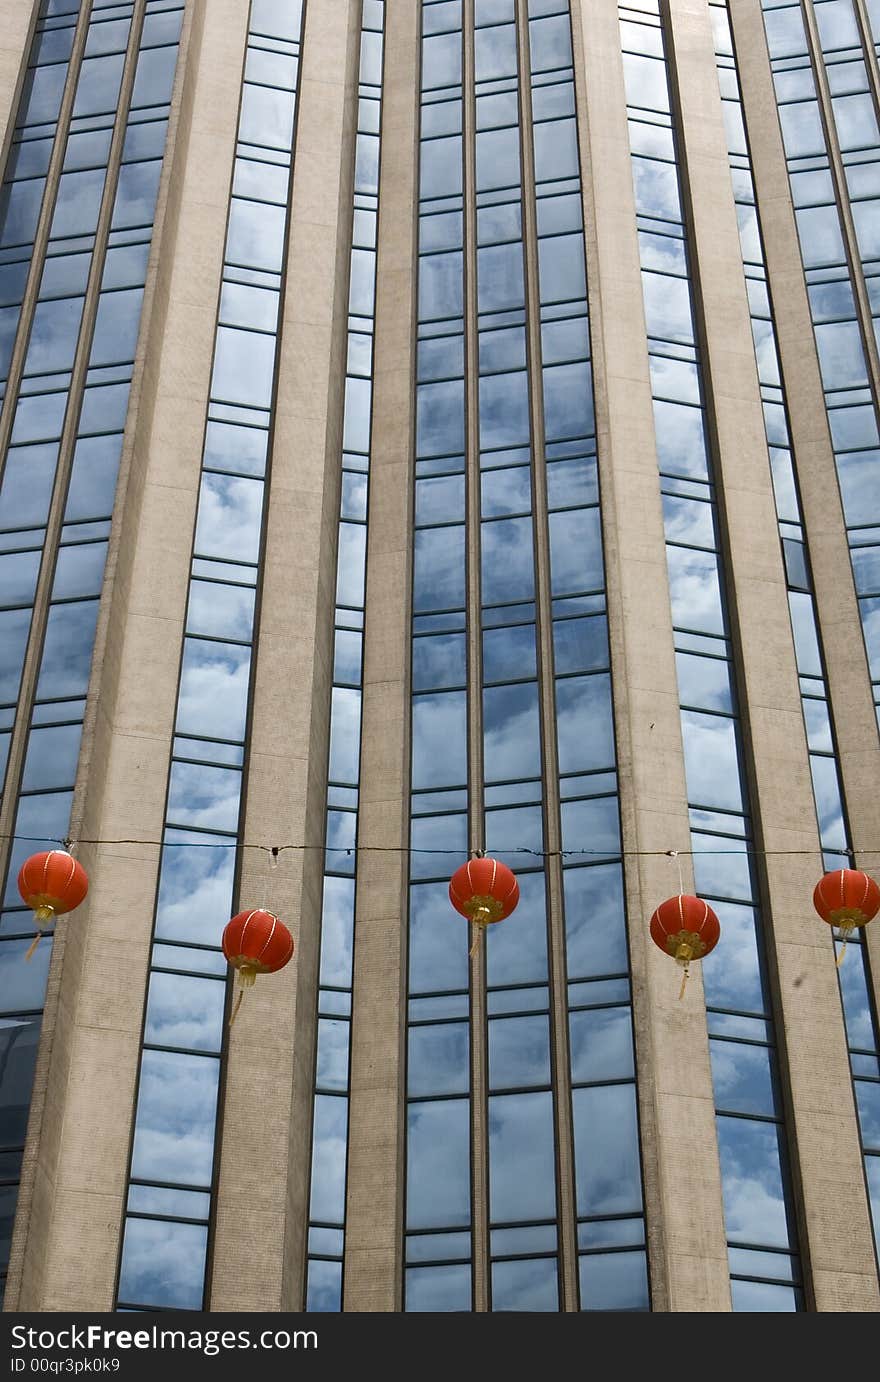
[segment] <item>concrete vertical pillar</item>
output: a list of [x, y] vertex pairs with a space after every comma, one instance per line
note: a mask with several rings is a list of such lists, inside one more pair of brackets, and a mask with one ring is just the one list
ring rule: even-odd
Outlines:
[[840, 1166], [858, 1166], [861, 1153], [833, 952], [824, 927], [814, 925], [810, 900], [821, 860], [803, 718], [744, 277], [730, 270], [741, 254], [717, 81], [710, 16], [703, 0], [671, 0], [668, 29], [681, 127], [680, 152], [687, 170], [693, 253], [701, 303], [706, 375], [713, 423], [717, 476], [724, 519], [728, 588], [744, 703], [757, 844], [766, 851], [763, 870], [765, 936], [778, 1005], [777, 1026], [783, 1075], [792, 1096], [788, 1118], [805, 1256], [816, 1310], [878, 1310], [880, 1303], [867, 1198], [861, 1177], [841, 1177]]
[[[654, 1311], [729, 1311], [730, 1295], [707, 1032], [701, 978], [696, 973], [681, 1004], [668, 961], [650, 941], [647, 922], [656, 904], [678, 891], [677, 869], [661, 853], [671, 847], [686, 851], [690, 844], [679, 710], [634, 203], [617, 7], [597, 0], [574, 0], [572, 6], [579, 113], [598, 440], [624, 851], [633, 855], [625, 860], [650, 1280]], [[684, 889], [693, 889], [687, 870]]]
[[410, 565], [414, 431], [414, 343], [416, 264], [418, 45], [419, 6], [410, 0], [386, 0], [384, 77], [370, 491], [367, 560], [359, 837], [361, 847], [356, 888], [348, 1180], [343, 1308], [347, 1311], [386, 1312], [402, 1309], [405, 1101], [404, 1068], [406, 969], [405, 919], [408, 914], [409, 727]]
[[305, 848], [283, 851], [271, 876], [263, 851], [245, 851], [239, 892], [244, 905], [267, 905], [284, 919], [297, 938], [295, 960], [269, 984], [257, 985], [230, 1035], [222, 1116], [222, 1145], [209, 1302], [212, 1311], [296, 1311], [303, 1308], [312, 1119], [318, 970], [344, 392], [357, 71], [361, 8], [357, 0], [308, 0], [302, 49], [287, 270], [284, 289], [261, 604], [247, 771], [244, 840], [304, 843]]
[[[73, 813], [83, 840], [155, 841], [161, 838], [204, 428], [237, 116], [227, 96], [229, 72], [242, 70], [247, 14], [237, 0], [192, 5], [181, 44], [169, 135], [172, 152], [163, 173], [95, 652]], [[106, 843], [77, 850], [90, 876], [89, 897], [73, 918], [60, 921], [50, 973], [5, 1307], [20, 1311], [112, 1310], [147, 979], [159, 850], [155, 844]]]
[[[789, 408], [789, 421], [804, 521], [808, 538], [814, 592], [826, 662], [827, 682], [837, 741], [840, 772], [857, 866], [876, 874], [880, 866], [880, 800], [876, 788], [880, 770], [880, 742], [841, 501], [805, 282], [759, 0], [739, 0], [730, 7], [739, 74], [750, 140], [753, 174], [761, 212], [761, 223], [779, 353]], [[875, 1005], [880, 1010], [880, 937], [875, 923], [863, 932], [870, 959]]]

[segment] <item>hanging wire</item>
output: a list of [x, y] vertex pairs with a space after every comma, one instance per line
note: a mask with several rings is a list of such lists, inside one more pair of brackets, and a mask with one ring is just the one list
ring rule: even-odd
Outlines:
[[[263, 843], [213, 840], [202, 842], [195, 840], [177, 841], [136, 838], [78, 838], [73, 845], [115, 846], [120, 845], [146, 845], [164, 849], [187, 848], [261, 850], [270, 856], [270, 867], [274, 867], [281, 852], [318, 850], [328, 854], [341, 854], [348, 856], [370, 853], [446, 855], [460, 858], [463, 852], [461, 848], [361, 845], [350, 847], [326, 845], [322, 843], [286, 843], [270, 846]], [[525, 846], [514, 846], [496, 850], [506, 857], [519, 854], [542, 859], [592, 857], [611, 859], [623, 857], [660, 857], [732, 855], [748, 855], [764, 857], [834, 855], [850, 859], [855, 858], [855, 851], [848, 849], [826, 849], [819, 846], [810, 849], [768, 850], [751, 847], [735, 849], [699, 850], [620, 850], [577, 848], [554, 850], [540, 850]], [[68, 846], [71, 842], [60, 837], [0, 833], [0, 840]], [[859, 854], [880, 853], [880, 849], [861, 848]], [[185, 831], [186, 826], [176, 827]]]

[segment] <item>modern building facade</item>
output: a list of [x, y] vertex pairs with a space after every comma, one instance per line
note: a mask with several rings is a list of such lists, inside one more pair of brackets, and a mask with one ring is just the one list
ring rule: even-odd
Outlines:
[[[880, 123], [880, 5], [869, 0], [279, 0], [0, 0], [0, 773], [0, 1216], [6, 1311], [880, 1311], [880, 920], [842, 945], [811, 907], [818, 877], [845, 864], [880, 876]], [[277, 912], [297, 941], [293, 963], [256, 983], [230, 1029], [233, 983], [219, 941], [231, 914], [255, 906]], [[15, 881], [28, 854], [64, 844], [89, 872], [88, 899], [38, 943]], [[520, 905], [476, 947], [446, 893], [453, 870], [482, 851], [516, 871]], [[682, 890], [709, 900], [723, 932], [679, 999], [679, 971], [648, 937], [652, 910]]]

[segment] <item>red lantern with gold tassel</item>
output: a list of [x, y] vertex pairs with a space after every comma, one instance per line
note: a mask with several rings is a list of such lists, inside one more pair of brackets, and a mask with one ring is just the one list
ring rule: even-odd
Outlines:
[[519, 886], [513, 873], [505, 864], [493, 858], [477, 857], [462, 865], [452, 876], [449, 886], [449, 897], [454, 908], [473, 923], [477, 929], [469, 954], [473, 955], [477, 949], [482, 928], [502, 920], [512, 913], [519, 901]]
[[671, 955], [684, 970], [679, 996], [683, 997], [691, 960], [701, 959], [714, 948], [720, 937], [720, 923], [716, 914], [706, 902], [692, 895], [679, 894], [666, 900], [657, 907], [650, 920], [650, 934], [656, 945], [667, 954]]
[[26, 905], [32, 908], [38, 932], [24, 959], [30, 960], [45, 928], [52, 925], [56, 917], [74, 910], [84, 899], [88, 890], [88, 877], [81, 865], [65, 850], [53, 850], [34, 854], [24, 861], [18, 875], [18, 889]]
[[222, 936], [222, 949], [228, 961], [238, 972], [239, 994], [229, 1025], [234, 1022], [245, 990], [253, 985], [258, 974], [276, 972], [288, 963], [294, 952], [294, 942], [291, 933], [275, 914], [260, 909], [240, 912], [227, 923]]
[[842, 868], [825, 874], [816, 885], [813, 895], [813, 904], [820, 917], [831, 927], [838, 927], [843, 936], [843, 945], [836, 962], [839, 967], [845, 952], [847, 939], [855, 928], [867, 925], [880, 909], [880, 888], [874, 880], [863, 871]]

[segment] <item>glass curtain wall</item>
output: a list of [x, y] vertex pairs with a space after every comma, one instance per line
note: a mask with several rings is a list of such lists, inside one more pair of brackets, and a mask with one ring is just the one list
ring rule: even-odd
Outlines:
[[488, 1178], [492, 1310], [559, 1310], [556, 1166], [550, 1043], [550, 1000], [544, 852], [543, 771], [538, 682], [534, 478], [527, 351], [522, 136], [525, 132], [519, 65], [515, 8], [513, 4], [474, 6], [475, 180], [468, 192], [476, 211], [477, 436], [479, 483], [479, 574], [482, 687], [482, 792], [486, 849], [514, 866], [520, 886], [520, 905], [512, 917], [486, 935]]
[[66, 83], [70, 80], [71, 58], [77, 28], [87, 16], [89, 6], [78, 0], [42, 0], [36, 25], [4, 177], [0, 192], [0, 402], [5, 395], [9, 368], [31, 264], [51, 155], [58, 135], [63, 139], [66, 129], [59, 132], [59, 119]]
[[[412, 774], [405, 1310], [433, 1311], [474, 1309], [472, 1163], [488, 1163], [489, 1309], [552, 1312], [560, 1309], [556, 1100], [572, 1100], [582, 1309], [647, 1309], [648, 1299], [601, 541], [570, 19], [568, 0], [478, 0], [471, 6], [428, 0], [422, 7], [419, 320], [413, 622]], [[451, 909], [447, 891], [450, 872], [482, 845], [517, 873], [522, 896], [515, 914], [488, 932], [469, 972], [467, 924]], [[562, 815], [572, 1071], [560, 1073], [550, 1037], [552, 1007], [567, 997], [553, 992], [548, 962], [546, 812]], [[548, 785], [538, 678], [554, 680], [557, 779]], [[540, 619], [552, 627], [554, 657], [541, 666]], [[469, 762], [469, 713], [478, 726], [479, 750]], [[471, 1042], [486, 1043], [486, 1066], [472, 1059]], [[470, 839], [468, 807], [485, 834]], [[537, 555], [542, 542], [550, 571], [542, 579]], [[465, 387], [465, 358], [476, 365]], [[485, 1125], [486, 1146], [471, 1144]]]
[[570, 7], [566, 0], [528, 0], [529, 95], [537, 259], [536, 303], [539, 343], [541, 435], [536, 435], [537, 483], [545, 488], [549, 545], [549, 613], [552, 647], [557, 781], [546, 784], [549, 798], [558, 795], [561, 831], [566, 980], [568, 1019], [570, 1072], [556, 1068], [560, 1099], [570, 1078], [574, 1138], [575, 1204], [581, 1310], [648, 1310], [649, 1300], [635, 1082], [630, 986], [612, 701], [583, 231], [581, 176], [576, 115]]
[[451, 922], [447, 890], [451, 860], [468, 857], [468, 786], [465, 528], [465, 383], [462, 10], [461, 0], [423, 0], [421, 11], [421, 55], [418, 234], [418, 319], [413, 586], [410, 918], [408, 995], [405, 1309], [409, 1311], [471, 1310], [470, 1064], [468, 930]]
[[335, 621], [335, 634], [327, 806], [327, 825], [318, 1003], [317, 1066], [314, 1107], [306, 1307], [310, 1311], [340, 1311], [342, 1302], [353, 966], [358, 794], [360, 763], [365, 575], [370, 448], [383, 56], [384, 0], [363, 0], [349, 303], [348, 341]]
[[[784, 559], [817, 816], [825, 869], [846, 867], [851, 847], [841, 786], [834, 729], [831, 718], [806, 539], [795, 472], [761, 234], [727, 4], [722, 1], [711, 8], [734, 191], [740, 223], [740, 239], [750, 305], [756, 360], [762, 392], [766, 434]], [[878, 1065], [878, 1029], [869, 997], [868, 960], [862, 932], [856, 929], [847, 947], [847, 965], [838, 970], [856, 1095], [875, 1234], [880, 1223], [880, 1069]]]
[[772, 1016], [767, 988], [757, 881], [752, 861], [753, 843], [718, 526], [717, 499], [707, 436], [701, 365], [696, 340], [683, 201], [678, 176], [675, 130], [666, 65], [662, 13], [658, 0], [643, 0], [637, 9], [621, 9], [621, 36], [665, 531], [696, 890], [719, 914], [723, 936], [703, 970], [734, 1310], [743, 1311], [794, 1311], [804, 1309]]
[[[184, 5], [173, 0], [147, 0], [145, 5], [92, 5], [17, 400], [5, 399], [14, 412], [0, 495], [0, 520], [10, 531], [10, 564], [18, 584], [17, 639], [3, 649], [11, 690], [17, 693], [38, 581], [50, 581], [44, 627], [30, 630], [31, 640], [42, 635], [42, 650], [32, 703], [0, 924], [0, 997], [6, 1058], [3, 1081], [13, 1096], [2, 1134], [8, 1178], [3, 1194], [7, 1212], [6, 1264], [52, 940], [45, 936], [28, 964], [23, 959], [34, 933], [30, 913], [22, 909], [16, 883], [19, 866], [33, 851], [56, 846], [67, 837], [109, 533]], [[111, 139], [122, 134], [121, 163], [110, 162]], [[84, 382], [73, 383], [74, 357], [86, 363]], [[133, 83], [120, 94], [124, 73], [134, 63]], [[98, 217], [110, 205], [109, 225]]]
[[[260, 574], [286, 251], [303, 4], [253, 0], [251, 4], [208, 409], [171, 762], [118, 1288], [119, 1310], [200, 1310], [206, 1307], [206, 1267], [210, 1213], [218, 1169], [217, 1106], [229, 981], [220, 943], [225, 920], [235, 911], [246, 729], [255, 647], [254, 610]], [[242, 905], [265, 905], [262, 898], [245, 898]]]
[[[877, 152], [880, 147], [870, 96], [857, 89], [864, 77], [862, 49], [855, 50], [850, 0], [815, 6], [815, 23], [830, 57], [826, 68], [821, 53], [814, 53], [800, 3], [779, 3], [763, 0], [764, 23], [829, 423], [875, 700], [880, 708], [880, 569], [878, 537], [880, 494], [873, 478], [880, 456], [880, 441], [865, 336], [871, 325], [860, 320], [856, 276], [862, 268], [868, 301], [877, 300], [879, 264], [870, 258], [877, 217], [872, 205], [879, 193]], [[841, 216], [841, 204], [849, 202], [857, 243], [851, 246]], [[836, 171], [844, 169], [843, 185]]]

